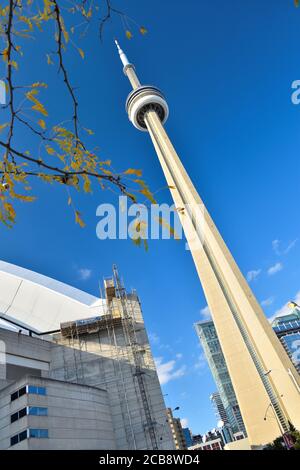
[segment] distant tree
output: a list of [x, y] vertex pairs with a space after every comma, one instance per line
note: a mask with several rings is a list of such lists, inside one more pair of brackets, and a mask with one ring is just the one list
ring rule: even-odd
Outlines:
[[[80, 46], [80, 39], [87, 34], [93, 20], [98, 22], [98, 39], [102, 40], [105, 24], [114, 16], [118, 17], [123, 25], [126, 37], [131, 40], [133, 27], [142, 35], [146, 33], [145, 27], [138, 25], [124, 13], [114, 8], [109, 0], [3, 0], [0, 7], [0, 39], [4, 43], [1, 52], [5, 73], [0, 85], [5, 83], [7, 99], [1, 110], [0, 133], [0, 221], [11, 228], [16, 219], [15, 200], [30, 202], [35, 199], [30, 183], [34, 177], [48, 184], [61, 184], [66, 186], [68, 204], [73, 209], [75, 220], [80, 226], [85, 226], [81, 215], [75, 206], [71, 192], [72, 189], [91, 192], [92, 180], [97, 180], [100, 189], [115, 188], [135, 202], [138, 195], [141, 194], [152, 201], [153, 197], [147, 185], [141, 178], [141, 171], [131, 168], [121, 172], [114, 170], [110, 161], [99, 157], [95, 149], [90, 149], [86, 140], [94, 132], [82, 124], [79, 117], [79, 104], [69, 68], [66, 64], [66, 55], [75, 52], [83, 61], [86, 53]], [[45, 49], [44, 57], [49, 67], [56, 67], [59, 73], [58, 77], [69, 98], [70, 108], [70, 117], [49, 116], [45, 103], [48, 85], [37, 76], [32, 79], [31, 83], [20, 83], [18, 72], [23, 67], [30, 71], [31, 64], [35, 59], [31, 54], [32, 39], [38, 39], [40, 47]], [[35, 144], [31, 144], [34, 136]]]
[[287, 450], [286, 446], [285, 445], [282, 437], [281, 436], [277, 438], [271, 443], [267, 444], [264, 448], [264, 450]]

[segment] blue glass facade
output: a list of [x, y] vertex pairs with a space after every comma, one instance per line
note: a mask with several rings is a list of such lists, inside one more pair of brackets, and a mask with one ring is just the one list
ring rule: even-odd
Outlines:
[[276, 334], [280, 340], [299, 373], [300, 373], [300, 308], [295, 308], [292, 313], [284, 316], [280, 316], [274, 319], [272, 326]]
[[215, 327], [213, 321], [206, 321], [204, 322], [199, 322], [195, 324], [196, 331], [198, 335], [203, 348], [211, 371], [217, 386], [218, 391], [224, 408], [226, 413], [227, 421], [225, 424], [229, 424], [233, 433], [241, 431], [246, 435], [246, 431], [231, 380]]

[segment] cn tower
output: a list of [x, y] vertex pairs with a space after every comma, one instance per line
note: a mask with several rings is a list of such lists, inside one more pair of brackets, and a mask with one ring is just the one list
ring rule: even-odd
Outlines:
[[[167, 102], [159, 89], [153, 86], [141, 85], [135, 71], [134, 65], [130, 63], [116, 40], [116, 44], [123, 66], [123, 70], [133, 89], [126, 100], [126, 108], [130, 121], [138, 129], [149, 133], [173, 198], [213, 320], [240, 407], [251, 447], [256, 448], [272, 441], [279, 436], [289, 431], [289, 422], [300, 430], [300, 377], [293, 364], [272, 329], [259, 304], [237, 265], [208, 212], [174, 148], [164, 128], [169, 112]], [[266, 411], [271, 405], [273, 411], [266, 419]]]

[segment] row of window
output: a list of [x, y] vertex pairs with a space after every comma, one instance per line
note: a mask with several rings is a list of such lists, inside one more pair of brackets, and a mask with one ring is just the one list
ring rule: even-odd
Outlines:
[[44, 407], [43, 407], [28, 406], [16, 412], [11, 415], [11, 423], [12, 423], [18, 420], [27, 415], [42, 416], [47, 416], [48, 414], [48, 409]]
[[23, 387], [11, 394], [11, 402], [17, 399], [26, 394], [33, 394], [42, 395], [46, 395], [46, 388], [44, 387], [40, 387], [31, 385], [27, 385]]
[[10, 441], [10, 445], [12, 446], [26, 439], [31, 438], [48, 438], [48, 429], [27, 429], [16, 435], [11, 437]]

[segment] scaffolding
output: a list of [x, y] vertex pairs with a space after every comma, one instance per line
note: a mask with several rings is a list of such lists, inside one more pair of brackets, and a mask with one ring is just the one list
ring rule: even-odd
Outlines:
[[[158, 446], [156, 434], [156, 423], [152, 417], [151, 405], [149, 399], [143, 366], [143, 354], [146, 350], [138, 341], [136, 324], [132, 300], [138, 300], [137, 295], [127, 293], [120, 279], [116, 265], [113, 265], [113, 277], [104, 280], [105, 293], [107, 306], [104, 314], [86, 319], [61, 323], [61, 336], [73, 343], [78, 342], [79, 353], [77, 358], [74, 350], [74, 363], [77, 382], [86, 383], [81, 362], [82, 342], [82, 336], [98, 333], [100, 346], [100, 333], [106, 331], [108, 341], [111, 348], [110, 355], [105, 359], [111, 359], [118, 392], [120, 407], [124, 425], [127, 444], [129, 449], [136, 449], [137, 445], [128, 399], [128, 393], [124, 377], [124, 367], [128, 364], [133, 370], [133, 383], [136, 395], [140, 404], [141, 421], [145, 432], [146, 440], [150, 439], [150, 445], [153, 450], [157, 450]], [[116, 329], [122, 329], [125, 345], [122, 347], [117, 344]], [[110, 382], [104, 373], [105, 380], [104, 384]]]
[[129, 304], [126, 291], [120, 279], [116, 265], [113, 265], [113, 272], [115, 283], [115, 295], [120, 301], [122, 309], [122, 323], [127, 336], [128, 342], [132, 352], [135, 370], [134, 376], [136, 377], [142, 403], [146, 421], [145, 424], [145, 428], [148, 432], [150, 437], [152, 449], [157, 451], [158, 447], [155, 430], [156, 424], [152, 419], [152, 415], [144, 378], [145, 373], [142, 366], [141, 355], [143, 351], [137, 340], [133, 314], [128, 312], [128, 304]]

